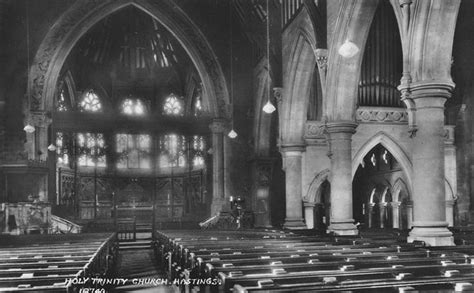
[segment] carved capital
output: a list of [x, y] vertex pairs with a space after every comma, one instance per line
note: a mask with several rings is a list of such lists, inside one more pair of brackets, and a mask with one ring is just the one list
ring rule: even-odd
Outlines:
[[273, 93], [276, 100], [279, 106], [281, 104], [282, 100], [282, 94], [283, 88], [281, 87], [274, 87], [273, 89]]
[[319, 69], [325, 73], [327, 72], [328, 60], [328, 50], [326, 49], [317, 49], [315, 50], [316, 60], [317, 64]]
[[210, 129], [212, 133], [223, 133], [225, 132], [227, 128], [227, 124], [228, 124], [225, 120], [221, 119], [216, 119], [212, 121], [212, 122], [209, 126]]
[[306, 122], [305, 129], [305, 133], [304, 137], [307, 144], [310, 145], [326, 144], [326, 133], [327, 135], [325, 123], [321, 121], [313, 121], [309, 120]]
[[39, 127], [48, 127], [52, 122], [51, 114], [49, 112], [43, 111], [31, 111], [29, 114], [29, 120], [32, 125]]

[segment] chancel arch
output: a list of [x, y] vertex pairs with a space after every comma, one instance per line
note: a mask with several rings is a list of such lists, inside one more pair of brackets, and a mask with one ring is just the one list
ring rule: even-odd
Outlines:
[[[57, 84], [61, 70], [72, 49], [78, 41], [88, 30], [105, 17], [127, 6], [133, 6], [147, 14], [171, 31], [190, 57], [201, 79], [204, 96], [203, 102], [213, 117], [228, 118], [229, 101], [227, 88], [221, 68], [216, 56], [202, 33], [192, 21], [186, 17], [184, 12], [178, 8], [170, 1], [157, 2], [148, 0], [129, 1], [131, 0], [105, 1], [80, 0], [75, 2], [67, 12], [62, 15], [49, 31], [41, 43], [33, 61], [30, 72], [28, 85], [30, 94], [27, 116], [29, 121], [39, 124], [44, 118], [46, 112], [52, 111], [54, 105], [53, 101], [57, 90]], [[46, 139], [41, 137], [47, 136], [46, 125], [38, 125], [38, 134], [34, 137], [28, 137], [29, 158], [46, 159]]]
[[[118, 217], [133, 217], [142, 222], [150, 224], [152, 219], [162, 222], [176, 222], [194, 225], [207, 217], [215, 198], [210, 191], [220, 192], [212, 183], [222, 186], [223, 182], [210, 180], [211, 170], [222, 174], [223, 170], [210, 169], [211, 163], [223, 160], [222, 145], [213, 145], [216, 135], [222, 136], [222, 131], [211, 136], [210, 125], [216, 115], [210, 107], [208, 93], [201, 90], [202, 79], [192, 59], [171, 32], [147, 12], [134, 5], [126, 5], [105, 16], [80, 37], [65, 60], [65, 67], [74, 72], [77, 95], [74, 107], [60, 108], [61, 94], [56, 97], [49, 142], [58, 146], [55, 152], [50, 150], [50, 157], [56, 157], [57, 201], [62, 209], [58, 209], [58, 213], [65, 212], [84, 220], [95, 220], [109, 217], [110, 207], [115, 206], [114, 214]], [[63, 81], [69, 76], [65, 74], [58, 78]], [[58, 82], [57, 87], [62, 87], [63, 82]]]

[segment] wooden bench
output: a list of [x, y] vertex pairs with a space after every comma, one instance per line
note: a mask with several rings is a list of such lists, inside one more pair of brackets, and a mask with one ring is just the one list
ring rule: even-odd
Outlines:
[[[226, 292], [265, 291], [331, 291], [350, 290], [364, 292], [377, 288], [397, 292], [399, 288], [407, 287], [426, 288], [452, 288], [455, 284], [474, 280], [474, 262], [471, 255], [474, 248], [468, 245], [461, 247], [424, 247], [423, 243], [408, 244], [400, 242], [399, 235], [392, 239], [393, 235], [365, 235], [361, 238], [355, 237], [336, 237], [305, 235], [298, 235], [294, 233], [280, 233], [261, 231], [247, 235], [243, 232], [223, 232], [217, 237], [208, 234], [170, 231], [166, 233], [157, 232], [157, 241], [154, 246], [171, 279], [210, 278], [218, 278], [222, 285], [218, 287], [203, 286], [202, 290]], [[183, 290], [190, 290], [185, 285]]]
[[78, 238], [72, 243], [58, 237], [53, 237], [49, 241], [41, 236], [39, 242], [29, 246], [19, 246], [13, 249], [12, 244], [18, 240], [13, 239], [0, 248], [0, 291], [69, 291], [73, 290], [74, 285], [66, 283], [66, 279], [78, 277], [97, 276], [104, 276], [112, 272], [117, 251], [117, 236], [114, 234], [107, 237], [96, 235], [91, 242], [84, 238]]

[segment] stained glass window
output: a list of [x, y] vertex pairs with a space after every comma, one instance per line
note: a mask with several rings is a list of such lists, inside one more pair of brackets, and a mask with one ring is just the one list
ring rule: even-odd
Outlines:
[[205, 153], [205, 140], [203, 136], [195, 135], [192, 137], [193, 161], [193, 168], [199, 168], [204, 167], [205, 163], [204, 155]]
[[116, 134], [116, 149], [119, 156], [117, 163], [117, 168], [151, 168], [151, 152], [152, 140], [150, 135], [141, 134], [137, 135], [129, 134]]
[[86, 93], [86, 94], [80, 102], [79, 105], [80, 110], [86, 112], [98, 112], [102, 111], [102, 105], [100, 100], [98, 96], [92, 90]]
[[169, 115], [178, 116], [182, 116], [184, 113], [184, 108], [182, 99], [173, 94], [171, 94], [166, 98], [163, 109], [165, 114]]
[[66, 101], [66, 93], [64, 87], [63, 87], [60, 92], [59, 96], [57, 100], [57, 104], [56, 107], [57, 111], [62, 112], [68, 111], [69, 109], [69, 108]]
[[60, 132], [59, 131], [56, 135], [56, 153], [57, 163], [63, 165], [68, 165], [69, 163], [69, 156], [70, 154], [67, 141], [67, 137], [64, 133]]
[[139, 99], [132, 99], [128, 98], [123, 101], [121, 109], [121, 112], [128, 115], [137, 116], [144, 115], [146, 112], [146, 108], [144, 103]]
[[78, 166], [89, 166], [106, 167], [105, 142], [103, 134], [97, 133], [78, 133], [77, 136], [78, 158]]
[[168, 134], [160, 136], [159, 145], [160, 149], [159, 160], [158, 164], [160, 168], [173, 167], [185, 167], [187, 162], [186, 157], [186, 140], [185, 136], [181, 135], [173, 134]]
[[194, 116], [199, 116], [201, 115], [203, 110], [202, 103], [202, 89], [203, 88], [199, 87], [195, 89], [193, 96], [193, 112]]

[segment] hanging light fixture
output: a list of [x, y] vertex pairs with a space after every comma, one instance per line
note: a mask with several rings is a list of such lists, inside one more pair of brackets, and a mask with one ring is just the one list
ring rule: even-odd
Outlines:
[[[26, 87], [27, 85], [27, 91], [28, 107], [30, 107], [31, 100], [29, 82], [30, 78], [30, 61], [29, 56], [30, 52], [29, 35], [29, 18], [28, 7], [28, 3], [25, 3], [26, 7], [26, 35], [27, 55], [27, 82]], [[26, 133], [30, 134], [34, 132], [35, 132], [35, 128], [29, 121], [26, 126], [25, 125], [23, 129]]]
[[270, 59], [270, 29], [269, 8], [269, 0], [266, 0], [266, 21], [267, 25], [266, 29], [267, 39], [267, 53], [267, 75], [268, 73], [267, 80], [267, 103], [263, 106], [262, 110], [266, 113], [269, 114], [273, 113], [276, 109], [276, 108], [272, 103], [270, 97], [270, 86], [271, 80]]
[[351, 58], [353, 57], [360, 51], [357, 45], [354, 43], [348, 40], [346, 40], [341, 46], [338, 51], [338, 52], [342, 57], [347, 58]]
[[34, 132], [35, 132], [35, 127], [28, 123], [23, 129], [26, 133], [30, 133], [30, 134]]
[[55, 144], [51, 143], [48, 147], [47, 149], [52, 152], [56, 151], [57, 148]]
[[237, 132], [234, 129], [234, 117], [233, 96], [233, 45], [233, 34], [232, 5], [230, 1], [229, 3], [229, 7], [230, 27], [230, 88], [231, 86], [230, 93], [230, 104], [232, 113], [231, 118], [231, 129], [228, 134], [228, 138], [234, 139], [238, 136]]

